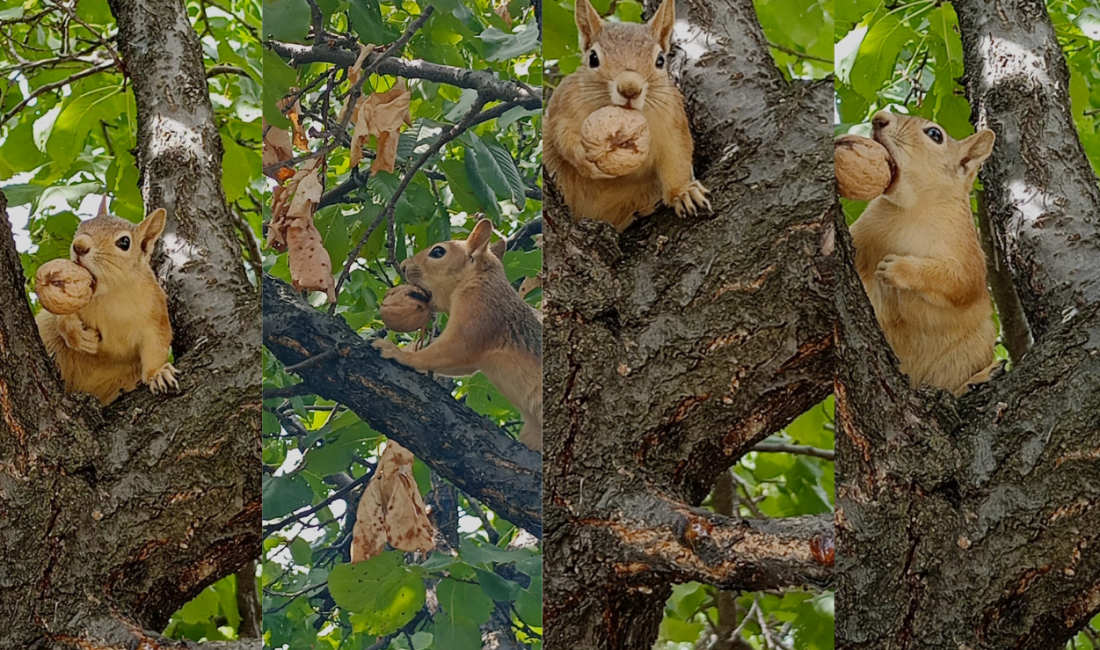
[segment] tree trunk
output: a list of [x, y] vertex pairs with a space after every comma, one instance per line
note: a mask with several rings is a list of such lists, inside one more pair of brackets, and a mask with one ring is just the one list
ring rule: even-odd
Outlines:
[[1048, 649], [1062, 646], [1100, 610], [1100, 508], [1100, 427], [1100, 296], [1096, 258], [1100, 196], [1069, 115], [1065, 65], [1042, 1], [956, 0], [967, 63], [968, 91], [978, 125], [995, 129], [998, 145], [981, 173], [996, 241], [1011, 272], [1037, 342], [1011, 373], [958, 400], [938, 389], [912, 390], [882, 336], [854, 268], [847, 229], [839, 219], [837, 291], [838, 323], [836, 401], [839, 427], [837, 477], [837, 647], [846, 649], [989, 648]]
[[111, 3], [120, 29], [119, 47], [136, 93], [139, 130], [138, 160], [146, 206], [167, 208], [170, 217], [156, 271], [166, 282], [176, 337], [173, 347], [181, 374], [180, 393], [154, 397], [143, 387], [101, 410], [91, 397], [66, 395], [39, 339], [24, 292], [25, 285], [2, 198], [0, 204], [0, 336], [0, 527], [0, 620], [5, 620], [0, 646], [26, 648], [127, 646], [143, 641], [155, 647], [164, 640], [142, 630], [162, 630], [171, 614], [205, 587], [258, 557], [260, 545], [260, 324], [258, 291], [248, 283], [221, 188], [221, 146], [206, 88], [199, 41], [179, 0], [162, 0], [152, 3]]
[[773, 65], [750, 0], [708, 3], [678, 3], [677, 17], [689, 23], [688, 41], [674, 56], [696, 141], [696, 173], [712, 192], [713, 214], [679, 220], [667, 209], [645, 218], [620, 236], [604, 223], [573, 224], [549, 178], [544, 209], [545, 246], [546, 426], [544, 495], [546, 590], [544, 598], [547, 648], [651, 648], [672, 583], [694, 580], [733, 590], [829, 583], [831, 570], [812, 559], [810, 540], [831, 534], [832, 517], [804, 517], [763, 521], [725, 517], [696, 508], [719, 476], [755, 444], [825, 398], [831, 391], [833, 310], [831, 255], [834, 235], [830, 107], [831, 81], [787, 84]]

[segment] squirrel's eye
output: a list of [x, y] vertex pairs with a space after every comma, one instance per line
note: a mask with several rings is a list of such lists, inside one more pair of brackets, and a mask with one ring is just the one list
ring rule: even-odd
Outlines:
[[592, 68], [597, 68], [599, 65], [599, 58], [595, 50], [592, 50], [589, 55], [589, 66]]
[[131, 243], [131, 239], [127, 236], [123, 236], [116, 241], [116, 246], [122, 250], [127, 252], [130, 247]]
[[429, 258], [437, 259], [443, 257], [446, 253], [445, 247], [439, 246], [435, 246], [429, 253]]
[[662, 69], [665, 64], [665, 56], [663, 52], [658, 54], [655, 65], [658, 69]]
[[926, 135], [937, 144], [942, 144], [944, 141], [944, 137], [942, 132], [939, 128], [935, 127], [930, 127], [925, 130]]

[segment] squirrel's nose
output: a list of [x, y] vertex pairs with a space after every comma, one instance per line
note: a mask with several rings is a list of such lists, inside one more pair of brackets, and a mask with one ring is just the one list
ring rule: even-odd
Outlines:
[[79, 258], [86, 254], [90, 251], [90, 247], [88, 243], [78, 238], [72, 243], [72, 251], [77, 258]]
[[635, 99], [640, 96], [644, 88], [644, 80], [637, 74], [628, 72], [620, 76], [616, 82], [616, 89], [619, 94], [628, 99]]
[[876, 113], [872, 120], [873, 129], [877, 132], [886, 128], [891, 122], [891, 114], [885, 111], [881, 111]]

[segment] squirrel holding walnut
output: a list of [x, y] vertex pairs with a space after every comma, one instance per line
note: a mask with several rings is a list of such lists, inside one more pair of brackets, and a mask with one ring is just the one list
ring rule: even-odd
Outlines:
[[373, 343], [383, 357], [421, 371], [433, 371], [444, 376], [466, 376], [481, 371], [520, 413], [524, 422], [520, 437], [522, 443], [535, 450], [542, 449], [542, 324], [535, 310], [522, 299], [509, 283], [500, 259], [490, 246], [492, 223], [485, 218], [477, 223], [465, 241], [448, 241], [435, 244], [404, 261], [401, 266], [409, 283], [395, 288], [409, 287], [411, 295], [418, 288], [427, 294], [429, 311], [449, 314], [447, 325], [440, 336], [424, 349], [398, 348], [393, 342], [379, 337]]
[[583, 65], [564, 79], [548, 102], [544, 133], [544, 164], [549, 176], [554, 178], [574, 218], [607, 221], [621, 233], [638, 216], [650, 215], [662, 201], [680, 216], [711, 208], [706, 189], [692, 174], [693, 143], [683, 97], [666, 72], [675, 17], [675, 0], [665, 0], [647, 24], [604, 22], [588, 0], [576, 0], [576, 18], [583, 55]]
[[[889, 166], [882, 179], [887, 185], [850, 228], [855, 254], [856, 268], [886, 338], [913, 385], [928, 384], [963, 394], [975, 385], [987, 381], [1000, 366], [993, 358], [997, 333], [992, 318], [992, 301], [986, 281], [986, 261], [975, 230], [969, 195], [980, 167], [992, 152], [995, 136], [986, 128], [961, 141], [953, 139], [938, 125], [922, 118], [879, 111], [872, 119], [875, 143], [849, 135], [837, 140], [837, 171], [842, 195], [858, 199], [845, 192], [842, 174], [853, 151], [862, 147], [872, 155], [880, 153]], [[875, 142], [886, 149], [881, 153]]]
[[139, 383], [146, 383], [154, 394], [178, 387], [175, 368], [168, 362], [173, 333], [170, 325], [167, 298], [150, 265], [152, 254], [166, 223], [166, 210], [158, 208], [138, 225], [106, 213], [105, 200], [97, 217], [80, 223], [71, 246], [71, 261], [57, 260], [42, 266], [37, 275], [36, 290], [44, 307], [36, 318], [40, 335], [48, 352], [54, 357], [67, 391], [92, 394], [104, 405], [111, 403], [123, 392], [135, 389]]

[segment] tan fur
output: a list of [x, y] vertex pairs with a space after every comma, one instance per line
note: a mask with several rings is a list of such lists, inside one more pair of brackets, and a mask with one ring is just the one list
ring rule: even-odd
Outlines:
[[[895, 178], [884, 194], [873, 200], [851, 229], [858, 271], [888, 341], [914, 385], [929, 384], [963, 394], [972, 382], [988, 381], [988, 371], [993, 362], [996, 335], [989, 292], [986, 282], [986, 265], [974, 225], [969, 196], [980, 165], [991, 154], [994, 135], [986, 129], [962, 141], [952, 140], [940, 126], [920, 118], [881, 112], [874, 116], [875, 139], [886, 147], [896, 164]], [[926, 132], [934, 126], [943, 134], [943, 144], [937, 144]]]
[[[42, 310], [36, 319], [41, 336], [49, 353], [54, 356], [67, 390], [91, 394], [106, 405], [144, 381], [154, 393], [166, 391], [169, 385], [176, 386], [175, 370], [168, 362], [172, 333], [165, 294], [150, 267], [150, 259], [156, 242], [165, 226], [165, 209], [157, 209], [139, 225], [104, 213], [101, 207], [101, 214], [79, 226], [71, 248], [71, 259], [88, 269], [95, 279], [95, 290], [89, 303], [74, 314], [61, 316]], [[129, 249], [124, 251], [115, 244], [124, 236], [130, 239]]]
[[[582, 66], [563, 80], [549, 101], [544, 130], [544, 162], [547, 172], [556, 180], [575, 219], [592, 219], [610, 222], [621, 233], [636, 217], [651, 214], [662, 201], [681, 215], [703, 208], [710, 209], [706, 188], [692, 177], [693, 141], [684, 107], [684, 98], [668, 76], [667, 62], [674, 20], [674, 0], [665, 0], [647, 25], [603, 22], [587, 0], [576, 0], [576, 20], [581, 38]], [[581, 129], [586, 118], [595, 111], [613, 104], [641, 110], [650, 126], [651, 140], [648, 158], [638, 169], [624, 176], [610, 178], [586, 159], [581, 142]], [[600, 64], [595, 68], [589, 67], [589, 56], [595, 50]], [[656, 59], [662, 52], [667, 60], [663, 68], [656, 68]]]
[[[542, 450], [542, 327], [535, 310], [522, 300], [509, 284], [502, 263], [490, 248], [491, 221], [481, 220], [466, 241], [452, 241], [436, 244], [405, 261], [403, 267], [408, 281], [430, 292], [432, 311], [450, 314], [447, 325], [439, 338], [422, 350], [399, 348], [386, 339], [377, 339], [373, 344], [387, 358], [422, 371], [430, 370], [446, 376], [465, 376], [481, 371], [521, 413], [524, 424], [519, 440], [532, 449]], [[436, 259], [429, 255], [439, 248], [445, 253]]]

